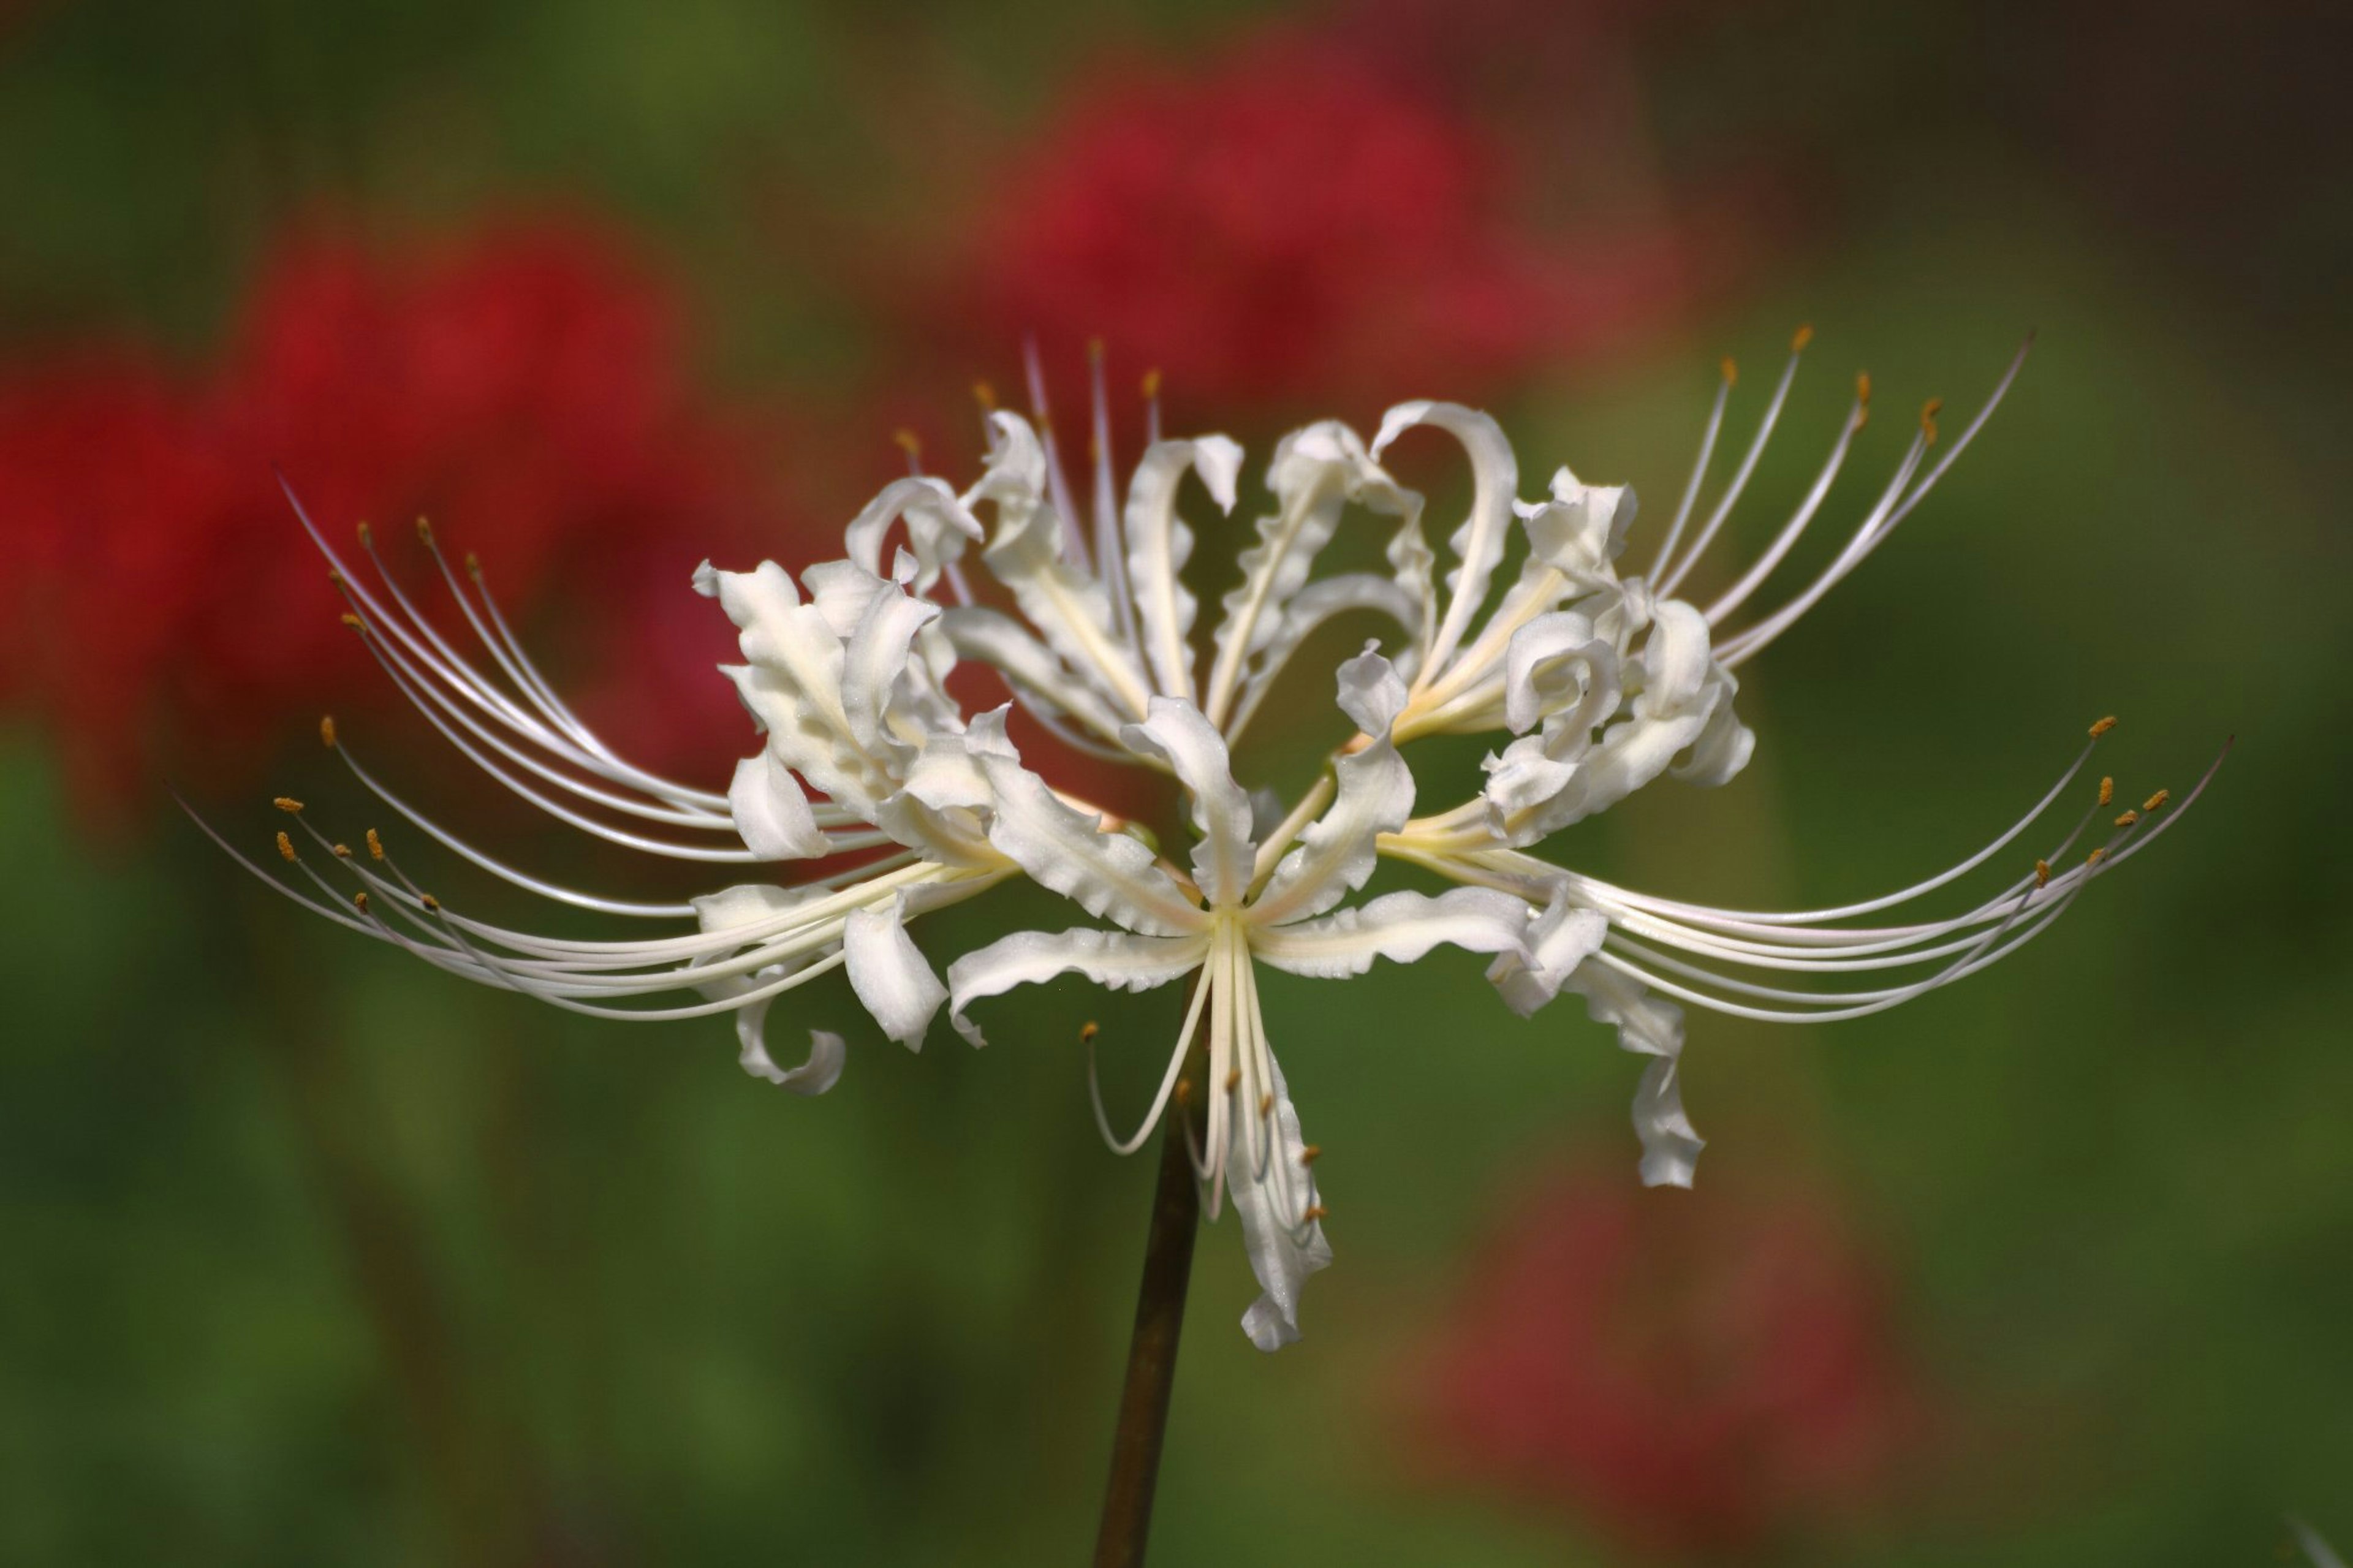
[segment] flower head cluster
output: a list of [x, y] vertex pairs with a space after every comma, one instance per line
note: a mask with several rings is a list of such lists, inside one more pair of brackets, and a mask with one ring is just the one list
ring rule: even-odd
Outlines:
[[[1727, 369], [1693, 479], [1647, 573], [1621, 572], [1634, 495], [1558, 470], [1533, 500], [1496, 422], [1461, 405], [1416, 401], [1388, 410], [1370, 441], [1338, 421], [1312, 424], [1280, 441], [1263, 470], [1267, 500], [1207, 638], [1187, 578], [1194, 487], [1222, 512], [1239, 504], [1244, 454], [1223, 438], [1153, 439], [1123, 486], [1110, 461], [1101, 390], [1089, 496], [1082, 505], [1045, 429], [991, 409], [985, 469], [965, 490], [918, 470], [891, 483], [847, 526], [843, 555], [793, 574], [774, 563], [694, 577], [737, 629], [742, 663], [724, 668], [764, 739], [723, 793], [690, 787], [626, 762], [579, 721], [532, 664], [489, 596], [434, 556], [489, 666], [444, 636], [389, 575], [362, 579], [316, 529], [365, 645], [447, 738], [501, 784], [581, 829], [628, 848], [719, 866], [805, 863], [817, 874], [668, 905], [607, 899], [524, 873], [409, 810], [338, 744], [359, 780], [462, 858], [543, 896], [616, 916], [693, 921], [694, 930], [638, 941], [560, 940], [463, 917], [408, 878], [371, 834], [364, 856], [297, 822], [359, 885], [348, 902], [286, 834], [279, 847], [326, 914], [449, 971], [596, 1016], [654, 1019], [733, 1014], [746, 1070], [807, 1094], [832, 1086], [847, 1052], [839, 1036], [818, 1034], [806, 1063], [779, 1068], [764, 1036], [775, 998], [839, 968], [884, 1035], [916, 1048], [941, 1009], [978, 1046], [977, 1004], [1073, 973], [1114, 989], [1190, 984], [1182, 1026], [1141, 1128], [1108, 1141], [1131, 1151], [1174, 1105], [1214, 1216], [1230, 1194], [1263, 1291], [1243, 1325], [1268, 1350], [1294, 1339], [1303, 1281], [1330, 1259], [1314, 1161], [1260, 1008], [1261, 970], [1340, 978], [1452, 946], [1485, 956], [1504, 1001], [1526, 1015], [1568, 989], [1651, 1063], [1635, 1102], [1646, 1182], [1688, 1184], [1701, 1142], [1681, 1104], [1682, 1000], [1750, 1017], [1833, 1018], [1877, 1011], [1978, 969], [2044, 929], [2091, 882], [2164, 826], [2162, 791], [2081, 863], [2052, 869], [2091, 817], [2007, 889], [1956, 916], [1857, 925], [1944, 887], [2000, 851], [2060, 796], [2089, 753], [2018, 825], [1957, 867], [1895, 894], [1837, 909], [1779, 913], [1722, 910], [1650, 896], [1585, 876], [1531, 853], [1552, 835], [1665, 774], [1710, 784], [1736, 773], [1754, 743], [1734, 711], [1737, 669], [1887, 537], [1982, 426], [2000, 391], [1933, 467], [1933, 406], [1841, 551], [1781, 608], [1722, 631], [1807, 530], [1865, 424], [1866, 384], [1798, 510], [1751, 570], [1705, 607], [1676, 594], [1741, 499], [1798, 367], [1794, 351], [1745, 456], [1704, 519], [1695, 511], [1733, 382]], [[1233, 747], [1314, 631], [1344, 615], [1386, 629], [1333, 679], [1352, 736], [1294, 804], [1252, 800]], [[1008, 735], [1016, 704], [1071, 744], [1163, 773], [1182, 790], [1193, 842], [1181, 859], [1039, 772]], [[1068, 928], [1007, 935], [938, 969], [909, 934], [917, 917], [1021, 878], [1075, 905]], [[1423, 500], [1382, 467], [1386, 452], [1421, 431], [1451, 438], [1469, 460], [1470, 503], [1440, 550], [1425, 532]], [[1483, 787], [1458, 802], [1422, 802], [1404, 749], [1439, 733], [1493, 737]], [[1384, 858], [1457, 883], [1447, 892], [1364, 892]], [[1329, 569], [1345, 529], [1371, 529], [1380, 568]], [[993, 671], [1009, 701], [967, 705], [962, 666]]]

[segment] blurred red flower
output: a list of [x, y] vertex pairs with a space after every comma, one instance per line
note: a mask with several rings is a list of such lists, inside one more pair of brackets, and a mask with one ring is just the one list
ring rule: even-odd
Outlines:
[[1472, 117], [1450, 104], [1446, 80], [1414, 72], [1366, 28], [1336, 26], [1314, 32], [1262, 28], [1188, 69], [1136, 59], [1099, 61], [975, 203], [977, 216], [938, 314], [962, 321], [961, 341], [990, 363], [1008, 342], [1034, 332], [1051, 363], [1074, 363], [1087, 338], [1103, 338], [1126, 363], [1158, 365], [1179, 404], [1219, 420], [1331, 406], [1336, 397], [1490, 396], [1528, 373], [1643, 330], [1683, 294], [1682, 242], [1648, 210], [1572, 211], [1539, 228], [1508, 153], [1514, 127]]
[[[681, 314], [672, 294], [615, 232], [578, 220], [502, 223], [449, 245], [375, 252], [332, 226], [286, 236], [259, 270], [230, 345], [209, 375], [180, 384], [138, 350], [72, 351], [0, 384], [0, 494], [7, 495], [23, 615], [5, 646], [5, 690], [57, 731], [79, 800], [101, 811], [157, 773], [217, 775], [270, 753], [296, 715], [336, 700], [388, 696], [389, 686], [339, 620], [341, 605], [272, 477], [280, 469], [340, 548], [356, 521], [372, 520], [388, 561], [438, 600], [430, 561], [409, 539], [414, 519], [430, 515], [454, 553], [479, 552], [511, 616], [554, 577], [585, 596], [577, 613], [638, 615], [634, 596], [659, 584], [684, 600], [694, 561], [749, 536], [753, 504], [738, 443], [689, 388]], [[727, 683], [711, 676], [660, 699], [643, 730], [674, 736], [682, 715], [733, 716]], [[722, 626], [709, 644], [662, 638], [632, 657], [690, 658], [702, 675], [728, 648]]]
[[1433, 1358], [1427, 1394], [1448, 1470], [1546, 1503], [1563, 1505], [1637, 1548], [1663, 1552], [1738, 1552], [1867, 1506], [1882, 1490], [1915, 1430], [1915, 1394], [1896, 1339], [1884, 1277], [1832, 1203], [1819, 1194], [1761, 1196], [1704, 1182], [1696, 1191], [1646, 1191], [1613, 1167], [1540, 1180], [1484, 1257]]

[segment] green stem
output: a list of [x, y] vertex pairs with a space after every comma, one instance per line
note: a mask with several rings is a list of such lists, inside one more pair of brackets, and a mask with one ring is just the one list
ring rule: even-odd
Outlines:
[[1108, 1482], [1094, 1559], [1095, 1568], [1138, 1568], [1145, 1562], [1152, 1508], [1169, 1408], [1199, 1212], [1199, 1198], [1185, 1131], [1185, 1106], [1171, 1106], [1161, 1133], [1161, 1154], [1127, 1369], [1116, 1420]]

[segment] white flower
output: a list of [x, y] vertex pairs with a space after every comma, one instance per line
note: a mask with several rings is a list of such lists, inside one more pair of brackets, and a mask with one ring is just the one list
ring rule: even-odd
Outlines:
[[[600, 1016], [658, 1020], [733, 1014], [745, 1070], [798, 1093], [823, 1093], [843, 1070], [844, 1038], [818, 1031], [806, 1064], [780, 1068], [767, 1053], [764, 1022], [776, 997], [839, 968], [883, 1035], [917, 1049], [942, 1004], [973, 1044], [972, 1004], [1069, 973], [1134, 990], [1198, 976], [1157, 1093], [1137, 1132], [1108, 1142], [1131, 1152], [1188, 1090], [1187, 1060], [1205, 1060], [1196, 1167], [1216, 1213], [1230, 1189], [1262, 1293], [1243, 1321], [1263, 1349], [1294, 1339], [1303, 1281], [1330, 1259], [1311, 1159], [1258, 1003], [1258, 966], [1337, 978], [1451, 945], [1484, 954], [1504, 1003], [1525, 1016], [1568, 990], [1647, 1062], [1634, 1106], [1646, 1183], [1688, 1184], [1702, 1142], [1683, 1110], [1681, 1001], [1754, 1018], [1826, 1020], [1879, 1011], [1975, 971], [2046, 929], [2087, 885], [2169, 826], [2164, 792], [2126, 811], [2087, 860], [2053, 870], [2113, 793], [2009, 889], [1942, 919], [1855, 924], [1942, 889], [1993, 858], [2052, 806], [2087, 763], [2088, 750], [2021, 821], [1958, 865], [1894, 894], [1828, 910], [1754, 912], [1658, 898], [1575, 872], [1532, 851], [1662, 775], [1720, 784], [1746, 764], [1755, 739], [1735, 714], [1736, 672], [1885, 540], [1981, 428], [2018, 366], [1933, 468], [1934, 405], [1846, 544], [1803, 591], [1736, 633], [1721, 630], [1788, 554], [1825, 501], [1865, 420], [1865, 382], [1815, 483], [1759, 560], [1704, 608], [1676, 595], [1738, 501], [1788, 395], [1801, 333], [1746, 456], [1683, 549], [1729, 398], [1729, 366], [1691, 481], [1646, 574], [1620, 574], [1636, 498], [1557, 470], [1539, 500], [1520, 498], [1518, 461], [1493, 419], [1457, 405], [1415, 401], [1389, 410], [1369, 445], [1342, 423], [1314, 423], [1278, 443], [1264, 475], [1270, 500], [1203, 647], [1181, 500], [1195, 480], [1222, 511], [1239, 505], [1242, 450], [1222, 436], [1154, 439], [1121, 493], [1097, 360], [1090, 531], [1041, 422], [991, 411], [984, 473], [963, 493], [918, 470], [888, 484], [845, 530], [843, 560], [694, 574], [738, 629], [743, 663], [725, 668], [762, 737], [723, 794], [683, 785], [627, 763], [576, 719], [525, 655], [470, 561], [470, 589], [419, 530], [489, 668], [446, 639], [387, 572], [363, 527], [375, 584], [357, 580], [314, 527], [368, 647], [440, 732], [500, 784], [575, 826], [625, 848], [714, 865], [818, 862], [786, 887], [752, 881], [678, 904], [609, 899], [536, 877], [479, 850], [405, 805], [323, 729], [359, 782], [462, 858], [536, 895], [617, 918], [691, 921], [688, 931], [634, 942], [545, 937], [458, 915], [408, 878], [371, 834], [355, 855], [280, 805], [359, 887], [352, 900], [281, 832], [279, 851], [316, 892], [272, 882], [326, 916], [459, 974]], [[1310, 635], [1337, 616], [1372, 615], [1392, 634], [1337, 669], [1338, 704], [1356, 731], [1295, 804], [1254, 814], [1232, 750]], [[1006, 731], [1009, 703], [968, 718], [949, 687], [960, 660], [986, 666], [1039, 725], [1077, 749], [1164, 772], [1182, 788], [1196, 841], [1187, 868], [1024, 763]], [[916, 917], [1022, 876], [1108, 924], [1008, 936], [935, 972], [907, 930]], [[1423, 502], [1380, 465], [1390, 446], [1422, 426], [1449, 435], [1468, 455], [1473, 496], [1440, 561], [1422, 532]], [[1480, 789], [1421, 817], [1402, 747], [1434, 734], [1495, 736]], [[1352, 905], [1386, 856], [1462, 884], [1440, 896], [1394, 890]], [[1352, 518], [1377, 530], [1385, 570], [1318, 571]], [[1792, 990], [1745, 977], [1761, 971], [1829, 984]], [[1837, 982], [1885, 970], [1893, 984], [1840, 990]]]
[[1124, 731], [1130, 747], [1165, 762], [1187, 789], [1198, 838], [1187, 879], [1158, 866], [1136, 840], [1105, 833], [1008, 758], [987, 759], [997, 804], [990, 840], [1031, 877], [1119, 928], [1017, 932], [955, 961], [947, 972], [954, 1022], [978, 1044], [965, 1010], [975, 1001], [1071, 972], [1119, 989], [1142, 990], [1201, 974], [1155, 1102], [1135, 1134], [1119, 1141], [1095, 1100], [1104, 1136], [1124, 1152], [1142, 1145], [1170, 1100], [1206, 1016], [1208, 1097], [1206, 1134], [1196, 1163], [1216, 1215], [1220, 1192], [1230, 1186], [1263, 1294], [1242, 1319], [1253, 1343], [1270, 1351], [1297, 1337], [1298, 1296], [1305, 1277], [1330, 1261], [1308, 1149], [1261, 1016], [1253, 963], [1314, 977], [1361, 975], [1377, 957], [1409, 963], [1441, 943], [1486, 953], [1517, 953], [1526, 916], [1518, 900], [1480, 889], [1459, 889], [1436, 898], [1402, 890], [1329, 913], [1373, 873], [1378, 836], [1402, 826], [1412, 807], [1413, 780], [1388, 734], [1405, 688], [1387, 660], [1370, 654], [1342, 666], [1340, 704], [1373, 743], [1338, 761], [1337, 800], [1285, 855], [1282, 839], [1253, 842], [1249, 798], [1232, 777], [1225, 742], [1198, 709], [1176, 697], [1152, 697], [1147, 719]]

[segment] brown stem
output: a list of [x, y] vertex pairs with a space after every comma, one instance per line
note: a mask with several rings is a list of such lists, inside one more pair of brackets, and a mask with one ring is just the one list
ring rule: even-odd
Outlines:
[[1198, 1217], [1199, 1199], [1185, 1132], [1185, 1107], [1172, 1106], [1161, 1133], [1161, 1154], [1128, 1363], [1115, 1427], [1108, 1482], [1094, 1559], [1095, 1568], [1139, 1568], [1145, 1561], [1151, 1513], [1169, 1407]]

